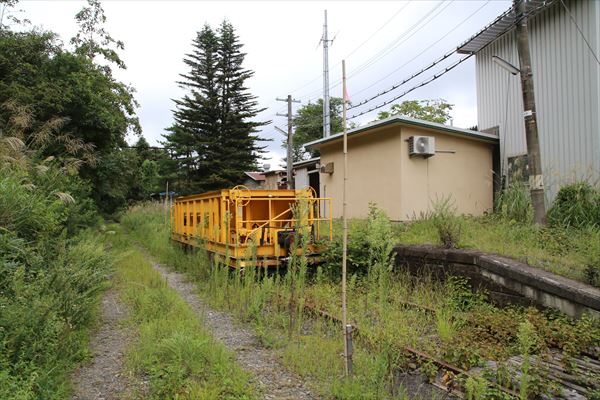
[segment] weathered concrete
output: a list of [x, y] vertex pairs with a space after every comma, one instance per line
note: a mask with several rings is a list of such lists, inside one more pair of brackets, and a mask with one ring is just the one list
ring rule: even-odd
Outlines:
[[492, 299], [503, 303], [534, 304], [557, 309], [572, 317], [579, 318], [585, 313], [600, 319], [600, 289], [530, 266], [525, 263], [504, 257], [489, 254], [474, 250], [460, 249], [448, 249], [427, 245], [414, 246], [398, 245], [393, 249], [396, 253], [396, 266], [406, 268], [413, 273], [429, 272], [437, 276], [456, 275], [468, 277], [474, 287], [488, 290]]

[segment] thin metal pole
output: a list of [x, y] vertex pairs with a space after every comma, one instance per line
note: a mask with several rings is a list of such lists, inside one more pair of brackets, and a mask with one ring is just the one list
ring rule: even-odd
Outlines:
[[343, 190], [342, 194], [343, 208], [343, 234], [342, 277], [342, 325], [344, 337], [344, 363], [345, 375], [350, 376], [352, 369], [352, 361], [349, 346], [347, 320], [347, 257], [348, 235], [347, 210], [347, 198], [346, 194], [347, 190], [347, 122], [346, 117], [347, 113], [346, 78], [345, 60], [342, 60], [343, 97], [343, 165]]
[[520, 64], [520, 73], [522, 92], [524, 110], [523, 115], [525, 128], [528, 158], [530, 191], [534, 215], [534, 223], [541, 225], [545, 224], [546, 218], [544, 188], [542, 167], [540, 151], [535, 102], [533, 78], [529, 45], [528, 26], [528, 18], [526, 14], [526, 3], [522, 0], [514, 0], [514, 5], [516, 13], [517, 25], [516, 29], [517, 35], [517, 47]]
[[324, 16], [323, 35], [322, 39], [323, 45], [323, 137], [327, 137], [330, 136], [330, 107], [329, 84], [328, 50], [329, 42], [328, 38], [327, 17], [327, 10], [324, 11]]
[[164, 202], [165, 214], [165, 226], [167, 223], [167, 218], [169, 207], [170, 204], [168, 203], [169, 189], [169, 184], [167, 180], [166, 183], [166, 189]]
[[288, 130], [287, 141], [287, 183], [288, 189], [295, 189], [295, 184], [293, 176], [293, 138], [292, 125], [293, 121], [292, 110], [292, 96], [288, 94], [287, 99]]

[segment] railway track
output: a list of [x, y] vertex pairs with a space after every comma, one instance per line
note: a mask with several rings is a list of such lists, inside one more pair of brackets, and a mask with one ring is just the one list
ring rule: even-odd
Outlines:
[[[565, 366], [565, 358], [558, 349], [552, 349], [549, 356], [544, 358], [537, 356], [530, 356], [530, 363], [544, 368], [547, 377], [558, 385], [556, 392], [552, 397], [541, 396], [545, 399], [585, 400], [593, 393], [600, 393], [600, 361], [590, 352], [584, 352], [580, 358], [574, 358], [569, 360], [570, 367]], [[461, 387], [460, 381], [469, 378], [482, 379], [479, 373], [481, 369], [466, 370], [422, 351], [406, 346], [402, 351], [417, 364], [430, 363], [438, 367], [438, 373], [429, 383], [459, 398], [466, 398], [465, 389]], [[523, 360], [522, 356], [510, 357], [507, 362], [512, 378], [510, 384], [518, 389], [520, 382], [520, 373]], [[303, 306], [307, 313], [316, 317], [328, 320], [341, 326], [342, 321], [337, 317], [308, 303]], [[520, 398], [519, 393], [512, 388], [490, 380], [486, 380], [487, 387], [496, 390], [508, 398]], [[370, 350], [377, 351], [379, 346], [365, 335], [360, 327], [354, 325], [353, 333], [358, 342]], [[429, 313], [436, 313], [433, 309], [409, 302], [404, 302], [403, 305], [410, 308], [417, 308]], [[499, 364], [489, 361], [487, 367], [491, 370], [497, 370]]]

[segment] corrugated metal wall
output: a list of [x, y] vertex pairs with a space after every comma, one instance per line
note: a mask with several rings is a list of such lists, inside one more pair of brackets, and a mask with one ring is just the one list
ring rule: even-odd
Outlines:
[[[529, 29], [539, 133], [545, 179], [549, 199], [553, 198], [560, 184], [584, 178], [597, 182], [600, 178], [600, 68], [564, 9], [558, 2], [529, 21]], [[519, 67], [514, 29], [478, 53], [476, 57], [478, 120], [478, 128], [482, 130], [499, 126], [501, 151], [506, 169], [506, 158], [526, 153], [526, 142], [522, 115], [523, 111], [520, 78], [512, 75], [493, 62], [491, 56], [496, 55]], [[600, 55], [600, 1], [588, 0], [564, 1], [596, 53]]]

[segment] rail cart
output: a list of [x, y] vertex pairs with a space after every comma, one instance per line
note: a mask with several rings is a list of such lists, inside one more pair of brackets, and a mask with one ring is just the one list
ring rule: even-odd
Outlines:
[[191, 247], [204, 247], [208, 252], [218, 256], [232, 267], [237, 268], [247, 266], [255, 245], [257, 265], [265, 267], [279, 265], [288, 260], [296, 236], [301, 229], [305, 229], [311, 239], [304, 250], [312, 261], [318, 257], [317, 241], [324, 239], [332, 240], [332, 219], [331, 198], [317, 198], [312, 188], [293, 190], [250, 190], [243, 186], [237, 186], [232, 189], [227, 189], [176, 198], [171, 211], [171, 239]]

